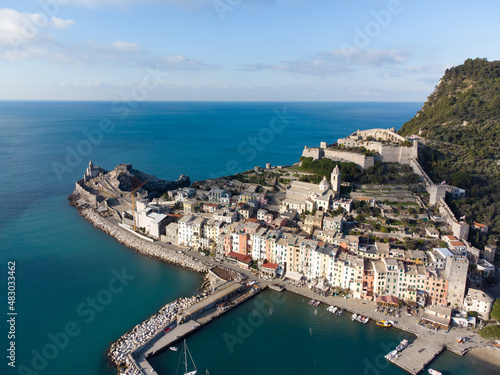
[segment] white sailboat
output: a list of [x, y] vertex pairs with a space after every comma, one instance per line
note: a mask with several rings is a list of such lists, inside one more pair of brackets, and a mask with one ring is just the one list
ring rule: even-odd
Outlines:
[[[189, 351], [188, 346], [187, 348], [186, 340], [184, 340], [183, 347], [183, 354], [182, 352], [180, 359], [179, 357], [179, 362], [176, 373], [177, 375], [178, 373], [180, 362], [180, 361], [184, 356], [184, 361], [185, 369], [183, 375], [196, 375], [197, 373], [197, 369], [190, 352]], [[188, 368], [188, 363], [187, 356], [188, 354], [193, 367], [194, 367], [194, 370], [189, 371]]]

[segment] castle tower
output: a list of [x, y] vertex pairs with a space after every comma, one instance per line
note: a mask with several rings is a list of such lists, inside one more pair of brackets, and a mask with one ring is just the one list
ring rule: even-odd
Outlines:
[[337, 164], [337, 166], [333, 169], [331, 176], [331, 188], [334, 192], [339, 193], [340, 193], [340, 171]]

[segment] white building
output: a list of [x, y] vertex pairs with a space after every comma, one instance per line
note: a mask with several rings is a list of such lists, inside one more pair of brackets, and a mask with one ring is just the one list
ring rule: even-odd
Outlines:
[[159, 214], [155, 212], [150, 208], [145, 208], [137, 213], [137, 228], [144, 228], [145, 232], [156, 239], [160, 239], [162, 232], [163, 222], [166, 220], [167, 216], [163, 214]]
[[485, 320], [489, 320], [492, 309], [494, 303], [494, 299], [484, 292], [477, 289], [469, 288], [468, 293], [464, 300], [464, 306], [467, 311], [474, 311], [478, 313], [479, 317]]

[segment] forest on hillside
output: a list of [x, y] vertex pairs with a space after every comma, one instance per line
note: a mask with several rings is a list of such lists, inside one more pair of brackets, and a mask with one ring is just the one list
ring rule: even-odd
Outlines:
[[465, 215], [468, 223], [475, 221], [486, 224], [490, 227], [490, 236], [483, 236], [473, 233], [470, 239], [481, 244], [488, 243], [492, 244], [498, 241], [500, 230], [500, 61], [489, 62], [485, 59], [468, 59], [462, 65], [446, 70], [439, 84], [415, 117], [403, 125], [399, 132], [403, 136], [415, 134], [425, 139], [426, 146], [421, 152], [420, 161], [424, 169], [435, 182], [445, 181], [450, 184], [467, 190], [467, 198], [449, 201], [450, 206], [459, 217]]

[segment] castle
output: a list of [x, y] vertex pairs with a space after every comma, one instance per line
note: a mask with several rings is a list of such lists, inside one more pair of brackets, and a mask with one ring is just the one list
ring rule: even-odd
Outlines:
[[338, 161], [347, 162], [353, 162], [363, 168], [368, 168], [374, 165], [377, 161], [389, 163], [397, 163], [410, 164], [410, 160], [418, 158], [418, 140], [413, 140], [411, 146], [402, 145], [408, 140], [396, 133], [394, 128], [388, 129], [376, 129], [362, 130], [358, 130], [347, 137], [343, 138], [337, 140], [337, 144], [346, 148], [364, 148], [375, 153], [375, 155], [368, 156], [362, 153], [334, 148], [328, 148], [327, 142], [321, 142], [319, 148], [308, 148], [306, 145], [301, 156], [306, 157], [311, 157], [315, 160], [326, 158]]

